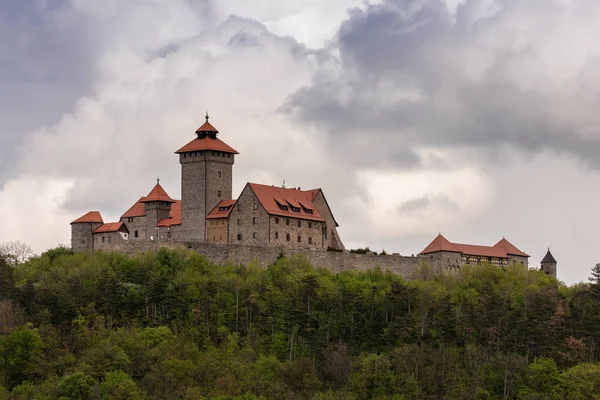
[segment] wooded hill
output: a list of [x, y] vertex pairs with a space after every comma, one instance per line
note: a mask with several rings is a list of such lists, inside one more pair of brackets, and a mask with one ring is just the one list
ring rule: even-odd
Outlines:
[[600, 343], [600, 267], [595, 268], [590, 283], [567, 287], [549, 276], [516, 265], [502, 269], [495, 266], [466, 267], [453, 275], [437, 275], [425, 266], [420, 272], [421, 279], [412, 281], [377, 270], [364, 273], [345, 272], [337, 274], [313, 267], [302, 257], [283, 258], [265, 270], [256, 265], [215, 265], [192, 251], [163, 250], [134, 257], [111, 253], [75, 254], [60, 246], [15, 267], [0, 259], [0, 399], [355, 399], [600, 399], [600, 368], [596, 343]]

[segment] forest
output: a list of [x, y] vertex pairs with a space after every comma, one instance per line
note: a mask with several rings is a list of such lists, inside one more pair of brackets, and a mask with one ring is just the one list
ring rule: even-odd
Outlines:
[[303, 256], [281, 257], [267, 268], [257, 265], [217, 265], [191, 250], [167, 250], [130, 256], [115, 253], [73, 254], [65, 247], [57, 247], [23, 261], [0, 256], [0, 399], [312, 399], [316, 400], [387, 399], [600, 399], [600, 265], [591, 269], [589, 282], [568, 286], [548, 275], [516, 265], [504, 268], [488, 265], [465, 267], [451, 274], [438, 274], [425, 264], [418, 271], [419, 279], [409, 281], [381, 270], [336, 273], [312, 267]]

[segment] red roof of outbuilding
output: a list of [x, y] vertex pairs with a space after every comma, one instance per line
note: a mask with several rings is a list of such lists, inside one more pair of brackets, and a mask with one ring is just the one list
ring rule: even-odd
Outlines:
[[440, 234], [420, 253], [422, 254], [426, 254], [430, 253], [443, 251], [454, 252], [462, 252], [457, 247]]
[[502, 248], [507, 254], [511, 255], [515, 255], [525, 257], [529, 257], [529, 255], [523, 252], [517, 248], [507, 240], [504, 237], [503, 239], [499, 241], [496, 245], [493, 246], [496, 248]]
[[[232, 210], [236, 200], [222, 200], [207, 216], [206, 218], [209, 219], [228, 218]], [[227, 207], [227, 210], [220, 210], [224, 207]]]
[[106, 223], [97, 228], [93, 233], [103, 233], [118, 232], [124, 224], [123, 222], [113, 222], [109, 223]]
[[157, 201], [168, 202], [173, 203], [175, 202], [166, 192], [158, 182], [155, 186], [147, 196], [140, 200], [143, 203]]
[[181, 225], [181, 200], [175, 200], [171, 205], [170, 213], [168, 219], [164, 219], [158, 222], [157, 226], [163, 227], [166, 226]]
[[450, 242], [440, 234], [419, 254], [426, 254], [444, 251], [453, 252], [458, 252], [463, 254], [470, 255], [489, 257], [507, 258], [511, 255], [529, 257], [527, 254], [522, 252], [504, 238], [494, 246], [485, 246], [468, 244], [454, 243]]
[[99, 211], [89, 211], [89, 212], [85, 214], [77, 219], [71, 222], [71, 224], [80, 223], [103, 223], [103, 220]]
[[[262, 205], [269, 214], [294, 218], [310, 220], [323, 222], [324, 221], [313, 203], [314, 194], [312, 190], [304, 191], [293, 188], [284, 188], [252, 183], [248, 183]], [[281, 210], [278, 203], [284, 200], [289, 204], [301, 202], [307, 205], [313, 210], [312, 214], [308, 213], [301, 207], [299, 212], [293, 212], [289, 206], [287, 210]]]

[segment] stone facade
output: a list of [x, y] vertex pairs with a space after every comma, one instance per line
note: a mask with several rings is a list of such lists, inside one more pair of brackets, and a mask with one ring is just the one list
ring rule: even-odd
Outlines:
[[183, 240], [200, 240], [205, 241], [207, 237], [206, 226], [206, 216], [222, 199], [232, 199], [232, 171], [235, 155], [223, 152], [208, 151], [198, 151], [180, 154], [181, 174], [182, 206], [181, 215], [182, 227], [179, 238]]
[[228, 243], [229, 231], [229, 222], [227, 218], [220, 218], [218, 219], [211, 219], [207, 220], [208, 242], [213, 243], [217, 243], [224, 244]]
[[160, 221], [164, 219], [168, 219], [171, 207], [171, 203], [167, 202], [159, 201], [154, 201], [150, 202], [145, 202], [145, 213], [146, 211], [145, 220], [146, 224], [145, 229], [145, 240], [158, 240], [160, 233], [160, 229], [157, 225]]
[[269, 223], [270, 230], [269, 235], [269, 245], [292, 249], [322, 249], [324, 245], [323, 239], [323, 231], [324, 223], [315, 221], [310, 221], [286, 217], [274, 216], [269, 216]]
[[[139, 216], [135, 217], [129, 217], [121, 218], [120, 222], [125, 222], [130, 233], [129, 240], [133, 243], [139, 243], [147, 241], [146, 229], [147, 225], [146, 220], [146, 216]], [[156, 229], [152, 228], [153, 232]]]
[[319, 190], [313, 202], [317, 208], [320, 214], [324, 219], [326, 223], [322, 227], [322, 243], [325, 248], [329, 247], [337, 249], [344, 249], [344, 246], [338, 233], [337, 230], [338, 225], [333, 216], [333, 214], [323, 194], [322, 190]]
[[71, 235], [72, 239], [71, 244], [72, 250], [75, 252], [94, 252], [94, 243], [93, 232], [103, 224], [98, 222], [96, 223], [71, 223]]

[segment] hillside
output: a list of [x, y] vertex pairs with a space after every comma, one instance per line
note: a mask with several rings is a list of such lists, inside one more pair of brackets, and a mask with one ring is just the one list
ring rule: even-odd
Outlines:
[[564, 399], [600, 399], [600, 366], [596, 349], [600, 339], [600, 282], [566, 287], [545, 274], [516, 266], [503, 269], [493, 266], [466, 267], [454, 275], [435, 275], [425, 267], [420, 272], [421, 280], [409, 281], [382, 271], [334, 273], [313, 267], [301, 256], [283, 258], [265, 270], [257, 266], [215, 265], [190, 250], [167, 250], [131, 257], [115, 253], [75, 254], [58, 247], [13, 268], [0, 259], [0, 399], [102, 399]]

